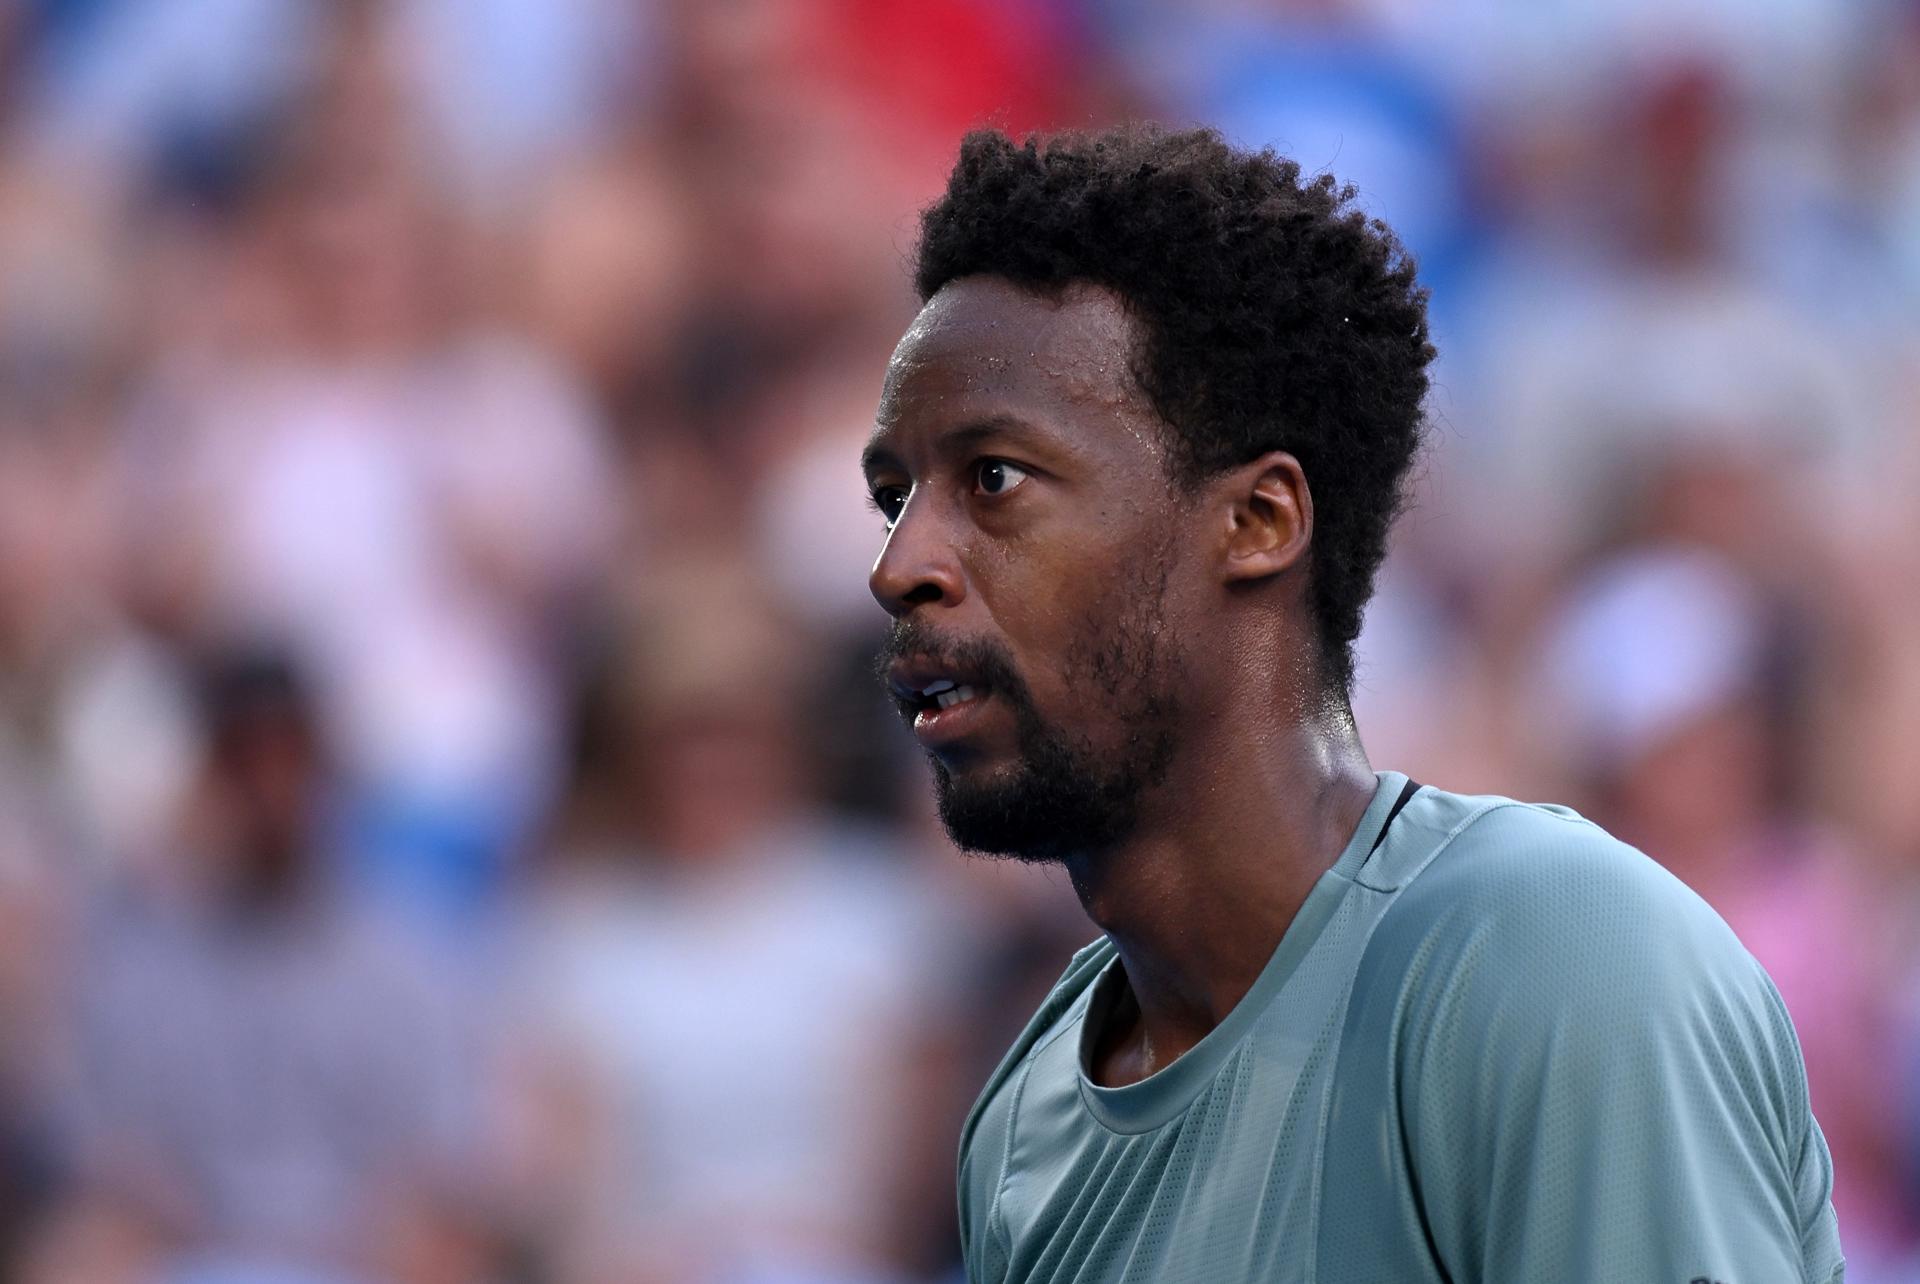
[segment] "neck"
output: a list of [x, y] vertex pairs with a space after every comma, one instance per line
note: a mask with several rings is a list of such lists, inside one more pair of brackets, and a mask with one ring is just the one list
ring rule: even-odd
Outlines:
[[1097, 1038], [1096, 1081], [1126, 1083], [1164, 1067], [1210, 1032], [1250, 990], [1319, 877], [1337, 860], [1363, 815], [1377, 785], [1343, 701], [1334, 708], [1246, 725], [1229, 718], [1204, 745], [1191, 746], [1147, 803], [1135, 833], [1120, 847], [1075, 856], [1066, 863], [1085, 910], [1116, 944], [1131, 992], [1116, 1008], [1111, 1027]]

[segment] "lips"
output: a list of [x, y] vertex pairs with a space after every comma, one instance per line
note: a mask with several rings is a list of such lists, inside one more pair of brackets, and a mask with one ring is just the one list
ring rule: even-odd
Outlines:
[[904, 716], [910, 717], [915, 735], [928, 747], [951, 742], [967, 732], [982, 714], [993, 693], [991, 686], [978, 676], [930, 656], [911, 656], [895, 662], [888, 670], [888, 686]]
[[887, 683], [895, 699], [908, 711], [945, 708], [985, 693], [989, 687], [979, 676], [930, 656], [916, 655], [897, 660], [888, 668]]
[[914, 715], [912, 725], [915, 735], [926, 748], [935, 749], [956, 743], [979, 729], [980, 722], [991, 707], [991, 690], [985, 687], [963, 686], [945, 693], [947, 703], [940, 703], [938, 699], [931, 706], [922, 708]]

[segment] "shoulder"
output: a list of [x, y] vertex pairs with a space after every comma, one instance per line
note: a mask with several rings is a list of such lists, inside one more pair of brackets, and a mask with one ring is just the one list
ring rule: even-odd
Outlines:
[[1374, 967], [1409, 962], [1414, 955], [1440, 953], [1502, 968], [1514, 984], [1537, 975], [1600, 994], [1620, 979], [1651, 981], [1675, 971], [1747, 974], [1757, 967], [1724, 921], [1700, 897], [1653, 859], [1565, 808], [1428, 790], [1406, 812], [1413, 833], [1399, 834], [1417, 854], [1394, 871], [1396, 900], [1384, 915], [1367, 959]]
[[990, 1115], [1007, 1122], [1021, 1071], [1039, 1050], [1070, 1021], [1105, 966], [1115, 957], [1115, 948], [1104, 935], [1075, 953], [1064, 971], [988, 1079], [962, 1127], [961, 1148], [963, 1158], [973, 1146], [977, 1136], [991, 1130], [986, 1127]]
[[1405, 1057], [1434, 1065], [1500, 1061], [1510, 1073], [1566, 1074], [1579, 1066], [1687, 1067], [1766, 1085], [1766, 1108], [1784, 1126], [1804, 1094], [1804, 1071], [1790, 1019], [1770, 979], [1716, 911], [1656, 861], [1564, 808], [1442, 794], [1423, 810], [1421, 821], [1442, 832], [1385, 913], [1356, 978], [1356, 1006]]
[[963, 1249], [969, 1265], [970, 1278], [988, 1278], [994, 1273], [988, 1265], [1003, 1248], [995, 1227], [999, 1191], [1004, 1183], [1022, 1087], [1035, 1055], [1070, 1027], [1092, 986], [1115, 953], [1112, 943], [1104, 936], [1078, 951], [987, 1081], [963, 1124], [958, 1151], [958, 1195]]
[[1431, 1244], [1463, 1274], [1504, 1279], [1729, 1277], [1737, 1261], [1756, 1279], [1826, 1279], [1837, 1257], [1828, 1198], [1831, 1168], [1810, 1112], [1799, 1047], [1777, 989], [1716, 912], [1652, 859], [1564, 809], [1444, 795], [1425, 801], [1414, 827], [1383, 845], [1391, 894], [1357, 976], [1343, 1044], [1353, 1116], [1386, 1121], [1388, 1159], [1419, 1192]]

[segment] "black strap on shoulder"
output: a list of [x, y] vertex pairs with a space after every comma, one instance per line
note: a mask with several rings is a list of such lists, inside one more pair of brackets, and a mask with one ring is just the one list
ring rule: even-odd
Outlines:
[[1409, 778], [1389, 812], [1370, 850], [1370, 854], [1380, 846], [1395, 819], [1411, 799], [1422, 787], [1420, 783]]

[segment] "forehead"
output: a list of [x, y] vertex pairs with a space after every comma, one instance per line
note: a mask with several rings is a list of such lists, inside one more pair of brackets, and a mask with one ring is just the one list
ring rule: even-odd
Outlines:
[[900, 340], [888, 368], [878, 416], [880, 431], [1005, 414], [1064, 431], [1126, 430], [1123, 435], [1138, 439], [1157, 422], [1130, 369], [1137, 333], [1117, 295], [1098, 286], [1074, 285], [1055, 298], [1026, 290], [998, 277], [976, 276], [949, 283], [928, 302]]

